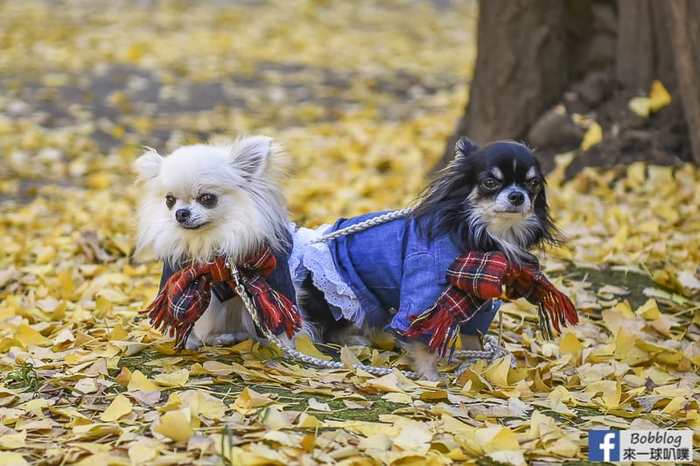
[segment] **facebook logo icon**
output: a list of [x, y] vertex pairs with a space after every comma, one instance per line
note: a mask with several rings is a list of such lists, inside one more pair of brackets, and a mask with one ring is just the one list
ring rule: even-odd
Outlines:
[[603, 461], [607, 462], [614, 461], [620, 461], [620, 432], [613, 430], [593, 430], [589, 432], [588, 438], [589, 460], [594, 461]]

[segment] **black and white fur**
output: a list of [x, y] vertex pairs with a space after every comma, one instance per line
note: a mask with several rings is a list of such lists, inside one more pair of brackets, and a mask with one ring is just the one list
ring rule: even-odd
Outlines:
[[[545, 190], [545, 181], [538, 162], [531, 151], [524, 145], [510, 141], [496, 142], [480, 148], [466, 138], [462, 138], [456, 143], [454, 160], [440, 172], [423, 193], [411, 215], [426, 218], [423, 234], [431, 238], [446, 234], [450, 235], [462, 251], [501, 251], [517, 264], [536, 260], [529, 250], [544, 242], [555, 242], [558, 234], [549, 214]], [[359, 344], [362, 336], [373, 330], [356, 328], [348, 321], [335, 322], [330, 316], [330, 311], [322, 293], [307, 278], [300, 300], [307, 313], [318, 323], [323, 336], [342, 344]], [[413, 361], [415, 370], [423, 377], [434, 380], [438, 378], [437, 366], [438, 356], [430, 351], [421, 341], [401, 341], [402, 345]]]
[[[184, 261], [207, 261], [219, 255], [227, 255], [235, 261], [239, 261], [254, 253], [265, 243], [278, 252], [287, 246], [289, 224], [285, 199], [278, 185], [284, 171], [286, 157], [283, 149], [269, 137], [253, 136], [239, 139], [230, 145], [212, 145], [200, 144], [181, 147], [164, 158], [151, 148], [136, 160], [135, 167], [143, 187], [139, 205], [137, 251], [150, 250], [160, 259], [175, 264]], [[196, 323], [186, 345], [189, 350], [199, 348], [202, 344], [213, 345], [231, 344], [257, 335], [254, 324], [237, 297], [224, 302], [219, 301], [216, 295], [212, 294], [210, 306]], [[302, 332], [314, 335], [305, 318]]]
[[430, 237], [448, 233], [466, 251], [500, 251], [516, 262], [530, 262], [535, 259], [530, 250], [543, 243], [556, 243], [559, 235], [549, 213], [545, 189], [546, 185], [539, 163], [530, 149], [524, 145], [511, 141], [499, 141], [480, 148], [463, 136], [456, 144], [454, 160], [442, 170], [425, 191], [413, 213], [417, 217], [426, 216], [430, 221], [424, 233]]

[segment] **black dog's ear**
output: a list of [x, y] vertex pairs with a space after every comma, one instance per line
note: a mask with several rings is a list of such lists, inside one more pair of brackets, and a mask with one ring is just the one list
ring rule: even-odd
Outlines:
[[477, 150], [478, 150], [478, 146], [473, 142], [465, 136], [461, 136], [458, 140], [455, 145], [455, 157], [465, 157]]

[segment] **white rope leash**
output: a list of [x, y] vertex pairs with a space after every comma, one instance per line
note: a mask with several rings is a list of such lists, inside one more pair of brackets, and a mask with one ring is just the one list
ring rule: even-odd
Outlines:
[[[266, 338], [280, 348], [289, 357], [310, 365], [328, 369], [340, 369], [347, 368], [341, 361], [325, 360], [302, 353], [282, 343], [280, 339], [260, 323], [257, 310], [246, 290], [240, 274], [236, 266], [227, 259], [226, 264], [230, 270], [236, 286], [236, 292], [243, 302], [244, 306], [256, 325], [263, 333]], [[507, 354], [506, 350], [500, 346], [496, 338], [487, 334], [483, 339], [483, 350], [465, 350], [455, 351], [454, 355], [464, 360], [456, 375], [460, 375], [468, 368], [468, 364], [481, 360], [493, 361]], [[310, 242], [309, 244], [327, 242], [340, 237], [350, 235], [367, 229], [405, 216], [411, 213], [415, 208], [405, 208], [397, 211], [392, 211], [350, 226], [335, 231]], [[374, 366], [358, 363], [353, 365], [353, 368], [362, 370], [376, 376], [391, 374], [394, 369]], [[419, 375], [415, 371], [400, 371], [403, 375], [412, 379], [418, 379]]]
[[411, 213], [415, 208], [405, 208], [400, 210], [392, 211], [386, 213], [340, 229], [325, 235], [309, 243], [312, 244], [327, 242], [337, 238], [349, 235], [366, 230], [374, 226], [392, 221], [396, 219], [401, 218]]
[[[280, 348], [287, 356], [311, 365], [328, 369], [341, 369], [346, 368], [342, 362], [325, 360], [308, 355], [291, 348], [287, 345], [283, 344], [280, 339], [260, 323], [257, 311], [242, 282], [240, 274], [235, 266], [229, 264], [230, 269], [236, 285], [235, 289], [237, 294], [241, 299], [245, 308], [253, 320], [255, 324], [263, 333], [266, 338]], [[392, 369], [365, 365], [360, 363], [353, 366], [374, 375], [381, 376], [392, 372]], [[418, 378], [416, 372], [403, 372], [407, 377], [414, 378]]]

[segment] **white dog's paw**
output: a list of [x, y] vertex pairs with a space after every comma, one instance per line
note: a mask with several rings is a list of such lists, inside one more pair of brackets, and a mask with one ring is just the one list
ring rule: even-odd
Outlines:
[[434, 381], [440, 380], [440, 375], [438, 371], [437, 366], [439, 360], [439, 356], [428, 349], [426, 345], [420, 342], [409, 342], [402, 345], [406, 350], [413, 363], [415, 372], [419, 375], [420, 379]]
[[[307, 327], [305, 326], [290, 337], [284, 332], [278, 335], [277, 334], [277, 338], [284, 348], [296, 349], [296, 340], [301, 337], [305, 337], [313, 343], [319, 341], [312, 327]], [[266, 339], [262, 339], [261, 342], [266, 342], [265, 344], [271, 343]]]
[[185, 349], [190, 350], [196, 350], [200, 349], [203, 345], [203, 342], [193, 333], [191, 333], [188, 337], [185, 344]]
[[207, 338], [207, 344], [213, 346], [227, 346], [235, 344], [250, 338], [250, 335], [244, 332], [235, 332], [231, 333], [219, 334]]
[[416, 367], [416, 372], [418, 375], [420, 380], [439, 381], [441, 377], [436, 367], [434, 366], [430, 366], [428, 367]]
[[363, 335], [347, 335], [343, 342], [343, 346], [364, 346], [366, 347], [371, 346], [371, 342], [368, 338]]
[[344, 329], [333, 332], [328, 336], [328, 341], [343, 346], [370, 346], [371, 344], [370, 340], [362, 331], [362, 330], [355, 327], [349, 327]]

